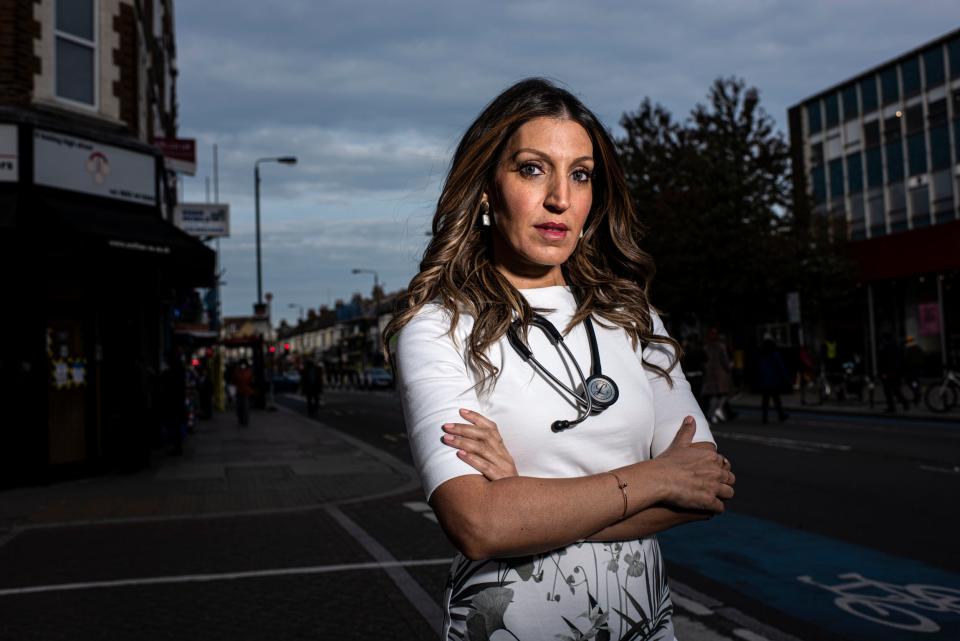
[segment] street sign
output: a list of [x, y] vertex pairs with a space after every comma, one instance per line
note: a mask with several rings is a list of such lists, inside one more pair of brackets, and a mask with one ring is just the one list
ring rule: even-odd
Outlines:
[[229, 204], [181, 203], [174, 208], [174, 223], [184, 231], [198, 237], [229, 237]]
[[192, 176], [196, 174], [196, 139], [162, 138], [154, 138], [152, 144], [163, 152], [166, 168], [171, 171]]

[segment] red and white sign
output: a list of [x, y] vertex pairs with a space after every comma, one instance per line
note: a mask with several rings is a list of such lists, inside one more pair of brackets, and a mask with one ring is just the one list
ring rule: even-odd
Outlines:
[[189, 139], [155, 138], [152, 143], [164, 154], [165, 165], [168, 170], [193, 176], [196, 172], [196, 139]]
[[147, 205], [155, 205], [157, 201], [156, 186], [156, 164], [154, 156], [63, 134], [37, 129], [34, 133], [34, 183], [42, 185]]

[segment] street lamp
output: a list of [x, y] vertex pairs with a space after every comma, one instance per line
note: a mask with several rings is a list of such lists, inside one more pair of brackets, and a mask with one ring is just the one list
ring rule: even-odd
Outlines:
[[292, 165], [297, 163], [297, 158], [294, 156], [283, 156], [279, 157], [270, 157], [260, 158], [255, 161], [255, 210], [256, 244], [257, 282], [257, 301], [258, 305], [262, 305], [262, 279], [261, 256], [260, 219], [260, 179], [259, 166], [261, 163], [272, 162], [288, 165]]

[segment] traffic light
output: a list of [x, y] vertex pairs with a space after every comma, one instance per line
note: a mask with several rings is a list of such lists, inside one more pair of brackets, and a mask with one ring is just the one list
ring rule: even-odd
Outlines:
[[289, 353], [290, 349], [290, 343], [284, 343], [284, 351], [285, 353]]
[[276, 351], [276, 346], [272, 345], [270, 345], [268, 349], [268, 350], [270, 354], [274, 354]]

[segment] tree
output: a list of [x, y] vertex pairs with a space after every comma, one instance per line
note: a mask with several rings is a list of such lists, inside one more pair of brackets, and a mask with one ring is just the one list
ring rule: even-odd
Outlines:
[[789, 146], [759, 102], [759, 93], [737, 78], [720, 78], [709, 88], [707, 105], [696, 105], [686, 122], [676, 123], [666, 109], [645, 99], [636, 112], [624, 114], [621, 123], [626, 135], [616, 142], [645, 232], [643, 245], [656, 261], [659, 275], [653, 288], [653, 303], [687, 322], [751, 331], [755, 324], [779, 319], [785, 315], [785, 293], [792, 290], [812, 290], [811, 283], [843, 271], [840, 261], [832, 261], [837, 245], [820, 226], [796, 225], [792, 202]]

